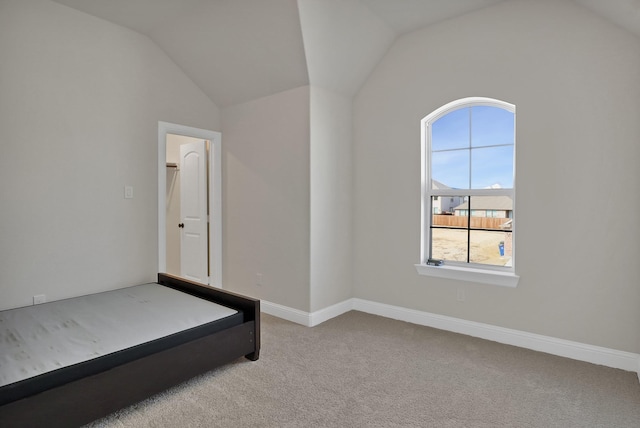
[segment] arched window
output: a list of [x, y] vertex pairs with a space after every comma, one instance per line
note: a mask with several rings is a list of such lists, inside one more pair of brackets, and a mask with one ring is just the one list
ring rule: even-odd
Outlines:
[[[505, 278], [513, 277], [517, 281], [514, 268], [515, 254], [514, 240], [515, 228], [515, 105], [501, 101], [487, 98], [465, 98], [450, 103], [434, 111], [422, 120], [422, 224], [421, 257], [418, 271], [423, 274], [449, 277], [448, 272], [454, 272], [452, 277], [474, 281], [495, 283], [492, 273], [497, 274], [500, 282]], [[480, 270], [480, 275], [467, 275]], [[456, 272], [463, 272], [463, 278], [458, 277]]]

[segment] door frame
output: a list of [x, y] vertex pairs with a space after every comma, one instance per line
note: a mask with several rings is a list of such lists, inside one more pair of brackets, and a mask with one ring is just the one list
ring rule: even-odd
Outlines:
[[166, 272], [166, 252], [167, 248], [166, 237], [166, 142], [167, 134], [186, 136], [210, 141], [210, 146], [208, 158], [208, 190], [209, 234], [208, 238], [209, 252], [208, 260], [210, 273], [209, 280], [209, 285], [215, 287], [222, 288], [222, 221], [221, 150], [221, 133], [182, 125], [159, 121], [158, 126], [158, 272]]

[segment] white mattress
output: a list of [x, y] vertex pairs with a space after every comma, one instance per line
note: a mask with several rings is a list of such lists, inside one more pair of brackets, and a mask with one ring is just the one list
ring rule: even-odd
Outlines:
[[0, 387], [9, 384], [67, 366], [105, 355], [233, 315], [238, 311], [157, 284], [151, 283], [123, 289], [0, 312]]

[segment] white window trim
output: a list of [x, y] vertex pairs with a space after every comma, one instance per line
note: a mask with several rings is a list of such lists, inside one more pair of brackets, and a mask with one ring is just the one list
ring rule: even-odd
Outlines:
[[485, 284], [516, 288], [520, 277], [513, 272], [484, 269], [479, 268], [445, 264], [440, 266], [432, 266], [424, 264], [416, 264], [415, 268], [420, 275], [478, 283]]
[[[426, 265], [426, 260], [428, 256], [428, 245], [430, 241], [430, 208], [426, 197], [430, 184], [430, 174], [428, 168], [428, 161], [430, 154], [430, 133], [427, 126], [450, 112], [462, 107], [482, 105], [503, 108], [512, 111], [515, 119], [515, 105], [489, 98], [479, 97], [470, 97], [454, 101], [441, 107], [421, 120], [421, 221], [420, 262], [414, 266], [420, 275], [508, 287], [516, 287], [520, 278], [515, 272], [515, 253], [516, 243], [515, 220], [512, 229], [512, 266], [507, 268], [464, 263], [464, 265], [454, 263], [437, 266]], [[513, 189], [494, 192], [498, 194], [507, 194], [512, 197], [515, 211], [515, 161], [514, 164], [514, 178]], [[452, 189], [444, 189], [440, 191], [430, 190], [431, 195], [451, 196]], [[471, 189], [462, 191], [468, 196], [478, 192]], [[454, 196], [461, 191], [454, 191]], [[516, 147], [514, 143], [514, 159]]]

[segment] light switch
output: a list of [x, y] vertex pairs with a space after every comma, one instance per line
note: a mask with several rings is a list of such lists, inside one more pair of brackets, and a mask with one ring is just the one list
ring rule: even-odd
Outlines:
[[124, 198], [127, 199], [132, 199], [133, 197], [133, 186], [125, 186], [124, 189]]

